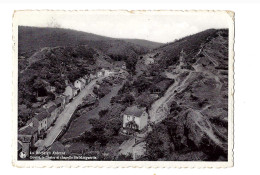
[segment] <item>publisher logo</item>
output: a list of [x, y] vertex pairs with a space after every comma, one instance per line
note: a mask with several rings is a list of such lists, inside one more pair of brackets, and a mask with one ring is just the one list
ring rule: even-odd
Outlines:
[[22, 159], [25, 159], [26, 157], [26, 153], [22, 151], [22, 152], [19, 153], [19, 157]]

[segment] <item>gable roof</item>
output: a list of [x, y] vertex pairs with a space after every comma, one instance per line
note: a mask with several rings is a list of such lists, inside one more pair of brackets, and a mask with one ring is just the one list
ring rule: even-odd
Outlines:
[[[29, 125], [30, 125], [34, 127], [38, 128], [39, 124], [39, 122], [37, 118], [34, 117], [32, 118], [29, 120], [28, 120], [26, 124]], [[31, 124], [32, 122], [32, 125]]]
[[41, 121], [46, 118], [47, 118], [48, 114], [46, 111], [44, 111], [35, 116], [35, 118], [39, 120], [40, 121]]
[[145, 108], [139, 108], [136, 106], [130, 106], [132, 107], [127, 107], [124, 113], [124, 114], [128, 115], [132, 115], [138, 117], [140, 117], [145, 110]]
[[53, 112], [56, 108], [56, 105], [54, 105], [50, 107], [49, 106], [48, 111], [49, 113]]
[[48, 108], [56, 104], [55, 103], [54, 101], [49, 101], [49, 102], [45, 104], [46, 108]]
[[61, 104], [63, 101], [64, 100], [60, 97], [57, 97], [54, 101], [56, 105]]
[[35, 127], [28, 125], [28, 126], [23, 128], [19, 130], [18, 134], [21, 135], [32, 135], [36, 132], [37, 132], [38, 129]]

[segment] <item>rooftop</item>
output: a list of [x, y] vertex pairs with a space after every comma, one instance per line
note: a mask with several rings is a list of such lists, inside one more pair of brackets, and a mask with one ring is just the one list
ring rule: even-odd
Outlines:
[[45, 104], [46, 108], [48, 108], [52, 106], [53, 105], [55, 105], [55, 102], [51, 101], [49, 101], [49, 102]]
[[40, 121], [41, 121], [46, 118], [47, 118], [48, 114], [46, 111], [44, 111], [35, 116], [35, 118], [39, 120]]
[[53, 112], [57, 107], [55, 106], [57, 105], [54, 105], [50, 107], [49, 106], [48, 111], [49, 113]]
[[37, 130], [37, 127], [33, 127], [29, 125], [28, 126], [23, 128], [19, 130], [18, 134], [21, 135], [33, 135], [36, 131], [37, 133], [38, 128]]
[[63, 101], [61, 97], [57, 97], [54, 102], [55, 102], [56, 105], [61, 104]]
[[140, 117], [145, 110], [145, 108], [140, 108], [136, 106], [130, 106], [132, 107], [128, 107], [125, 111], [124, 114], [128, 115], [132, 115], [138, 117]]

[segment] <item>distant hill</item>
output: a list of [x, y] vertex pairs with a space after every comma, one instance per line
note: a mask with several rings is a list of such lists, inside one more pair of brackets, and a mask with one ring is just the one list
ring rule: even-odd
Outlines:
[[136, 39], [122, 39], [125, 41], [135, 44], [145, 47], [147, 47], [151, 49], [154, 49], [158, 47], [163, 45], [163, 43], [154, 42], [146, 40]]
[[30, 51], [34, 50], [38, 50], [44, 47], [68, 46], [73, 46], [81, 44], [84, 44], [84, 42], [92, 40], [94, 41], [107, 40], [111, 40], [112, 38], [105, 37], [97, 35], [79, 31], [69, 29], [55, 28], [30, 27], [24, 26], [19, 26], [18, 29], [18, 39], [19, 53], [27, 52]]
[[[133, 53], [144, 53], [160, 45], [161, 44], [144, 40], [126, 39], [116, 39], [108, 37], [97, 35], [90, 33], [68, 29], [56, 28], [31, 27], [26, 26], [19, 26], [18, 29], [18, 51], [19, 55], [26, 56], [30, 56], [36, 51], [45, 47], [67, 46], [88, 45], [91, 47], [96, 47], [101, 50], [109, 53], [113, 52], [113, 53], [117, 52], [121, 53], [126, 51], [127, 55], [131, 48], [133, 51], [129, 52], [131, 56]], [[128, 48], [130, 49], [122, 51], [119, 49], [124, 49]]]

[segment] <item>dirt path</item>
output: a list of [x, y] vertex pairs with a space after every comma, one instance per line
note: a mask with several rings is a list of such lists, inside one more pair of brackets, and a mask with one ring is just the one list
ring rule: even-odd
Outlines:
[[[181, 69], [181, 67], [182, 63], [175, 68], [175, 74], [172, 74], [172, 79], [173, 77], [176, 81], [167, 90], [162, 97], [153, 103], [149, 111], [148, 112], [150, 117], [150, 121], [154, 124], [161, 122], [168, 114], [169, 112], [169, 104], [174, 100], [176, 93], [177, 93], [184, 89], [187, 84], [187, 80], [189, 80], [193, 73], [201, 72], [210, 75], [215, 78], [216, 85], [215, 90], [220, 92], [222, 85], [220, 81], [219, 77], [208, 70], [207, 69], [203, 69], [202, 67], [195, 64], [196, 65], [192, 67], [195, 69], [194, 71], [190, 70]], [[197, 126], [202, 130], [205, 130], [205, 132], [211, 140], [221, 147], [224, 148], [223, 143], [218, 139], [214, 133], [212, 126], [211, 126], [209, 121], [198, 111], [194, 110], [194, 121]], [[126, 154], [131, 151], [133, 152], [134, 140], [136, 138], [131, 138], [120, 146], [121, 150], [122, 150], [120, 153]], [[193, 59], [200, 60], [195, 58], [201, 53], [205, 54], [212, 63], [216, 66], [220, 65], [219, 64], [215, 59], [207, 55], [204, 50], [205, 46], [203, 45], [202, 45], [199, 51], [195, 56]], [[188, 72], [188, 75], [182, 80], [180, 80], [180, 74], [187, 72]], [[202, 111], [207, 109], [211, 106], [209, 104], [202, 109]]]
[[163, 120], [166, 116], [169, 111], [168, 105], [173, 99], [173, 98], [175, 95], [176, 94], [175, 91], [177, 92], [181, 90], [185, 85], [186, 82], [189, 78], [191, 74], [189, 73], [184, 80], [179, 83], [177, 83], [177, 81], [170, 86], [162, 97], [153, 103], [150, 110], [149, 109], [150, 122], [158, 123], [159, 122]]

